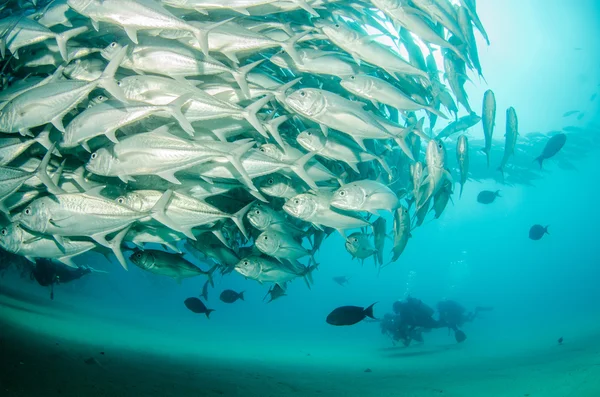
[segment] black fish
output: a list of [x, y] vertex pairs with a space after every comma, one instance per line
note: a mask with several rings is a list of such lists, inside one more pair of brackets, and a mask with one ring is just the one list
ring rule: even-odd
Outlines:
[[529, 233], [529, 238], [533, 240], [540, 240], [545, 234], [549, 234], [548, 229], [549, 225], [545, 227], [541, 225], [537, 224], [531, 227]]
[[460, 330], [456, 330], [455, 333], [455, 338], [457, 342], [457, 343], [461, 343], [465, 341], [467, 337], [465, 333], [464, 332]]
[[484, 190], [478, 194], [477, 199], [478, 202], [484, 204], [490, 204], [495, 201], [496, 197], [502, 197], [500, 194], [500, 190], [494, 191], [496, 192]]
[[541, 169], [542, 167], [543, 161], [552, 157], [558, 153], [562, 148], [566, 142], [567, 137], [564, 133], [560, 133], [553, 136], [546, 144], [541, 155], [534, 160], [539, 162]]
[[563, 337], [560, 337], [558, 340], [558, 344], [561, 345], [563, 342]]
[[267, 296], [271, 295], [271, 299], [266, 303], [269, 303], [278, 298], [282, 296], [286, 296], [285, 291], [279, 284], [275, 284], [267, 293], [263, 299], [263, 301], [265, 300]]
[[210, 280], [207, 280], [204, 285], [202, 291], [201, 295], [200, 296], [204, 298], [206, 300], [208, 300], [208, 288]]
[[346, 284], [348, 284], [349, 278], [350, 277], [344, 276], [338, 276], [332, 278], [334, 282], [335, 282], [341, 286], [343, 286]]
[[366, 308], [355, 306], [345, 306], [337, 308], [334, 310], [327, 316], [326, 321], [329, 324], [337, 326], [344, 326], [353, 325], [359, 322], [368, 317], [375, 319], [373, 312], [373, 307], [375, 303]]
[[229, 290], [224, 290], [220, 295], [220, 300], [224, 302], [225, 303], [233, 303], [237, 301], [239, 299], [244, 300], [244, 291], [243, 291], [239, 293], [235, 291], [231, 290], [227, 289]]
[[574, 114], [575, 114], [580, 112], [577, 110], [571, 110], [573, 111], [568, 111], [562, 115], [564, 116], [562, 117], [567, 117]]
[[205, 314], [208, 319], [210, 314], [210, 313], [214, 311], [213, 309], [208, 309], [205, 305], [200, 299], [193, 297], [189, 298], [187, 298], [184, 302], [185, 306], [191, 311], [195, 313], [201, 314]]

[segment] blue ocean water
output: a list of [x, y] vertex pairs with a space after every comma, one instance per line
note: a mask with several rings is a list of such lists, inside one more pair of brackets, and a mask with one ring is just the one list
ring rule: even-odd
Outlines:
[[[403, 386], [413, 395], [429, 396], [435, 393], [421, 385], [441, 378], [438, 365], [483, 366], [500, 361], [508, 369], [542, 356], [530, 369], [540, 372], [532, 378], [551, 384], [569, 372], [586, 371], [586, 381], [571, 383], [566, 380], [553, 391], [532, 383], [520, 389], [523, 374], [502, 373], [506, 383], [497, 383], [493, 390], [485, 386], [488, 374], [466, 377], [459, 387], [447, 373], [442, 387], [451, 396], [499, 396], [510, 395], [577, 396], [598, 395], [598, 345], [590, 345], [600, 330], [600, 275], [597, 226], [600, 222], [597, 200], [600, 163], [600, 99], [590, 100], [600, 89], [600, 27], [600, 8], [595, 0], [560, 1], [479, 1], [477, 10], [492, 42], [489, 47], [477, 36], [485, 82], [472, 73], [466, 87], [473, 109], [479, 113], [484, 90], [494, 89], [498, 108], [492, 167], [486, 168], [485, 155], [477, 150], [484, 140], [480, 124], [467, 131], [471, 142], [471, 176], [460, 199], [456, 194], [438, 221], [429, 218], [415, 231], [399, 261], [379, 270], [370, 257], [361, 264], [345, 251], [343, 238], [336, 232], [326, 239], [315, 260], [320, 264], [310, 290], [300, 278], [290, 284], [284, 297], [267, 304], [263, 299], [271, 285], [248, 280], [236, 272], [215, 278], [215, 288], [209, 290], [208, 307], [215, 310], [209, 318], [189, 311], [182, 301], [200, 295], [205, 277], [185, 279], [180, 284], [171, 279], [150, 274], [129, 263], [128, 272], [97, 253], [81, 255], [74, 262], [105, 271], [54, 288], [54, 300], [48, 300], [49, 290], [20, 275], [14, 268], [3, 269], [0, 289], [35, 300], [27, 303], [43, 313], [38, 316], [5, 304], [2, 308], [3, 340], [8, 341], [19, 328], [47, 343], [47, 334], [73, 351], [81, 351], [80, 344], [101, 345], [107, 356], [124, 351], [153, 352], [172, 357], [204, 356], [203, 366], [209, 365], [208, 358], [235, 366], [238, 359], [246, 372], [250, 361], [282, 370], [292, 367], [285, 381], [298, 389], [272, 389], [266, 377], [262, 394], [259, 382], [250, 389], [223, 392], [227, 395], [401, 395]], [[363, 322], [351, 327], [333, 327], [325, 322], [326, 315], [338, 306], [353, 305], [365, 307], [377, 301], [374, 312], [377, 319], [392, 311], [392, 302], [413, 296], [433, 307], [442, 299], [457, 300], [470, 311], [477, 306], [494, 307], [463, 327], [469, 339], [459, 346], [445, 328], [425, 334], [425, 342], [403, 349], [381, 333], [378, 322]], [[111, 376], [111, 362], [95, 348], [69, 354], [66, 363], [79, 364], [91, 354], [109, 372], [70, 378], [82, 395], [96, 395], [106, 378], [116, 386], [120, 380]], [[502, 154], [506, 109], [511, 106], [518, 110], [520, 134], [512, 161], [520, 170], [502, 178], [495, 168]], [[545, 162], [542, 172], [535, 161], [546, 141], [531, 138], [570, 126], [579, 128], [567, 133], [567, 144], [556, 157]], [[327, 371], [312, 374], [310, 367], [362, 377], [366, 368], [373, 369], [373, 380], [358, 381], [351, 394], [346, 383], [317, 394], [307, 383], [327, 382]], [[15, 375], [9, 388], [6, 376], [0, 386], [8, 395], [41, 395], [18, 391], [29, 379], [13, 367], [15, 351], [2, 362]], [[203, 388], [190, 381], [193, 390], [156, 387], [154, 395], [215, 395], [210, 387]], [[410, 376], [397, 384], [388, 378], [377, 378], [377, 373], [394, 374], [395, 368], [404, 375], [412, 365], [419, 368], [419, 385], [410, 387]], [[217, 298], [225, 288], [244, 292], [245, 300], [226, 305]], [[500, 191], [501, 196], [488, 206], [478, 203], [475, 197], [482, 190]], [[527, 235], [533, 224], [549, 225], [549, 234], [534, 242]], [[68, 364], [55, 372], [55, 379], [69, 379]], [[341, 287], [331, 279], [337, 276], [350, 276], [348, 285]], [[562, 115], [572, 109], [585, 113], [581, 120]], [[230, 384], [246, 385], [245, 376], [231, 375]], [[457, 174], [454, 150], [450, 150], [449, 167]], [[556, 350], [560, 336], [569, 355]], [[138, 375], [142, 380], [146, 363], [140, 362]], [[545, 372], [544, 366], [559, 366], [557, 372]], [[60, 395], [69, 395], [69, 386], [62, 386]], [[390, 239], [386, 243], [386, 259], [392, 246]], [[389, 230], [393, 217], [385, 215]], [[44, 395], [59, 395], [55, 388]], [[96, 382], [94, 392], [85, 386]]]

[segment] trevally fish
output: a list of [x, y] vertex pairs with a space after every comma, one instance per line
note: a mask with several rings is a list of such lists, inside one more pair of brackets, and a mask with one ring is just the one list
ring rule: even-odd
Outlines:
[[212, 275], [217, 266], [217, 264], [207, 271], [203, 270], [184, 258], [182, 254], [172, 254], [164, 251], [156, 250], [141, 250], [135, 249], [129, 258], [137, 267], [154, 274], [170, 277], [180, 283], [182, 279], [202, 275], [206, 275], [212, 285]]

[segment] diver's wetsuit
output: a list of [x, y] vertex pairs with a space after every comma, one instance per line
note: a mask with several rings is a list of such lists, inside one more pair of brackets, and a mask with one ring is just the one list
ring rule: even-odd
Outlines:
[[54, 284], [69, 282], [80, 278], [87, 274], [91, 273], [91, 270], [87, 268], [70, 269], [64, 265], [55, 263], [47, 259], [38, 259], [32, 271], [31, 276], [42, 286], [51, 286], [51, 299], [53, 299], [53, 288]]

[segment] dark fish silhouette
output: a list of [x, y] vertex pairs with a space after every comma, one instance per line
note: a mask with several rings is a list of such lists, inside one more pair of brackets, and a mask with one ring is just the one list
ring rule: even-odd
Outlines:
[[538, 224], [531, 226], [529, 233], [529, 238], [533, 240], [540, 240], [545, 234], [549, 234], [548, 229], [549, 225], [544, 227], [544, 226]]
[[455, 338], [457, 342], [457, 343], [461, 343], [465, 341], [467, 337], [465, 333], [464, 332], [460, 330], [456, 330], [455, 333]]
[[495, 201], [496, 197], [502, 197], [500, 194], [500, 190], [494, 191], [496, 192], [484, 190], [478, 194], [477, 199], [478, 202], [484, 204], [490, 204]]
[[535, 161], [538, 161], [540, 165], [540, 168], [542, 168], [543, 161], [550, 158], [554, 156], [561, 150], [565, 143], [567, 138], [564, 133], [559, 133], [551, 138], [546, 144], [541, 155], [536, 158]]
[[573, 111], [568, 111], [562, 115], [564, 116], [562, 117], [567, 117], [577, 113], [579, 113], [579, 111], [577, 110], [571, 110]]
[[563, 337], [560, 337], [558, 340], [558, 344], [561, 345], [563, 342]]
[[348, 284], [350, 277], [344, 276], [338, 276], [332, 278], [334, 282], [335, 282], [341, 286], [346, 286], [344, 285]]
[[224, 302], [225, 303], [233, 303], [237, 301], [239, 299], [244, 300], [244, 291], [243, 291], [239, 293], [235, 291], [231, 290], [224, 290], [220, 295], [220, 300]]
[[208, 288], [210, 280], [207, 280], [204, 285], [202, 291], [201, 295], [200, 296], [204, 298], [206, 300], [208, 300]]
[[334, 310], [327, 316], [326, 321], [329, 324], [337, 326], [346, 326], [353, 325], [361, 321], [367, 317], [375, 319], [373, 312], [373, 307], [375, 303], [366, 308], [355, 306], [345, 306], [337, 308]]
[[285, 291], [279, 284], [275, 284], [267, 293], [263, 299], [263, 301], [265, 300], [267, 296], [271, 295], [271, 299], [266, 303], [269, 303], [276, 299], [280, 298], [278, 297], [286, 296]]
[[191, 311], [195, 313], [201, 314], [205, 314], [208, 319], [210, 315], [210, 313], [214, 311], [213, 309], [208, 309], [205, 305], [200, 299], [193, 297], [189, 298], [187, 298], [184, 302], [185, 306]]

